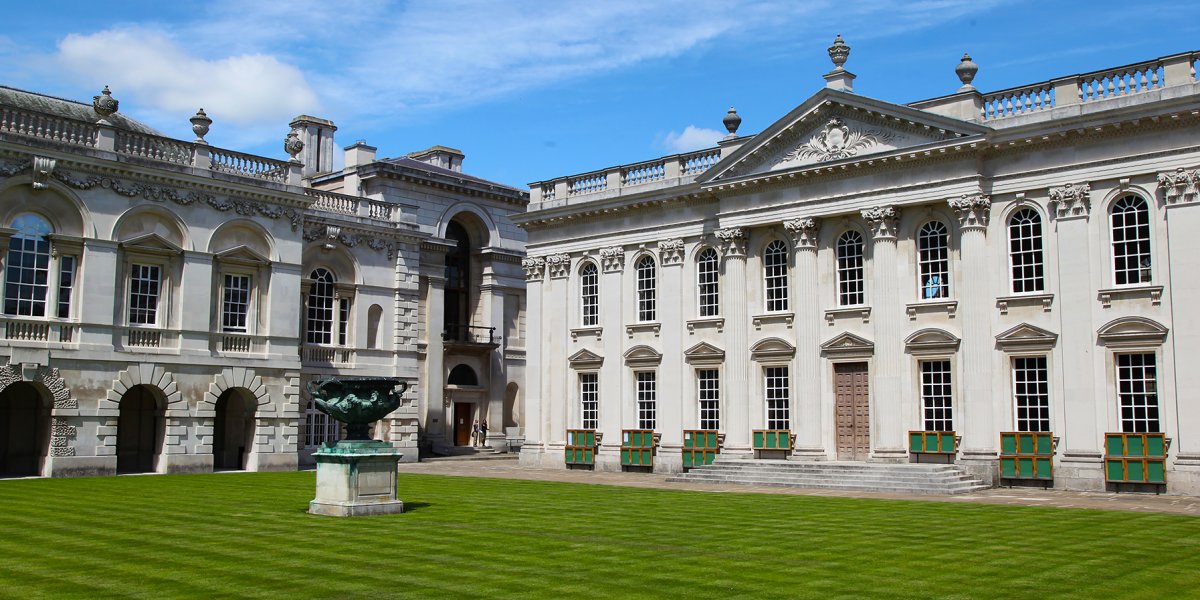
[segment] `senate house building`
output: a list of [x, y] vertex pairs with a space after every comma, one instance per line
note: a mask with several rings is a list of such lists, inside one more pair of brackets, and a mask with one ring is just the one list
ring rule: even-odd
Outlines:
[[724, 118], [729, 134], [716, 147], [531, 183], [529, 210], [515, 219], [529, 233], [525, 271], [529, 309], [522, 462], [529, 465], [693, 473], [733, 463], [770, 462], [881, 465], [946, 462], [983, 486], [1015, 480], [1068, 489], [1128, 488], [1200, 495], [1200, 317], [1193, 312], [1200, 301], [1200, 88], [1195, 51], [986, 93], [971, 85], [980, 66], [964, 55], [943, 95], [900, 105], [854, 94], [846, 43], [839, 37], [828, 51], [834, 65], [821, 89], [757, 134], [741, 136], [734, 108]]
[[394, 158], [377, 158], [376, 149], [360, 141], [345, 149], [344, 166], [334, 168], [334, 123], [305, 115], [293, 120], [284, 143], [289, 161], [213, 147], [202, 138], [221, 121], [201, 110], [190, 119], [196, 140], [171, 139], [123, 115], [107, 87], [90, 105], [0, 86], [0, 258], [3, 268], [3, 312], [0, 325], [0, 476], [62, 476], [144, 472], [197, 472], [218, 469], [281, 470], [311, 464], [313, 450], [341, 434], [337, 423], [315, 409], [306, 389], [311, 379], [329, 376], [397, 377], [410, 384], [402, 406], [374, 426], [374, 436], [399, 446], [406, 461], [468, 445], [472, 420], [489, 420], [488, 446], [502, 451], [520, 442], [519, 397], [523, 374], [524, 234], [509, 217], [526, 209], [526, 192], [463, 173], [463, 152], [440, 146]]

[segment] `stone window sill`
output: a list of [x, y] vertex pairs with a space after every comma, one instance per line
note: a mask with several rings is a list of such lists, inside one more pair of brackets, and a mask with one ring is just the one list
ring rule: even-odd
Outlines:
[[588, 327], [574, 328], [570, 330], [572, 340], [577, 340], [579, 336], [589, 337], [593, 337], [596, 339], [600, 339], [602, 335], [603, 327]]
[[1155, 286], [1138, 285], [1132, 286], [1103, 289], [1098, 291], [1098, 299], [1104, 308], [1110, 308], [1113, 299], [1126, 300], [1149, 299], [1153, 305], [1159, 305], [1161, 301], [1163, 286]]
[[957, 310], [958, 300], [939, 300], [911, 303], [906, 305], [906, 311], [911, 321], [915, 320], [919, 313], [931, 314], [934, 313], [939, 313], [944, 311], [949, 318], [954, 318]]
[[871, 312], [871, 306], [853, 306], [851, 307], [842, 307], [834, 309], [829, 309], [825, 311], [825, 319], [829, 325], [833, 325], [837, 319], [850, 318], [860, 318], [864, 324], [869, 323]]
[[753, 316], [752, 320], [753, 324], [756, 329], [761, 329], [763, 325], [782, 324], [786, 325], [790, 330], [794, 320], [794, 313], [790, 312], [782, 313], [771, 313]]
[[1054, 298], [1053, 294], [1044, 293], [1040, 294], [1023, 294], [1000, 297], [996, 298], [996, 305], [1001, 314], [1008, 314], [1010, 306], [1020, 307], [1035, 306], [1041, 305], [1043, 312], [1049, 312], [1053, 303]]
[[689, 333], [693, 333], [697, 329], [714, 329], [719, 333], [723, 331], [724, 322], [724, 318], [720, 317], [706, 317], [687, 321], [687, 326]]

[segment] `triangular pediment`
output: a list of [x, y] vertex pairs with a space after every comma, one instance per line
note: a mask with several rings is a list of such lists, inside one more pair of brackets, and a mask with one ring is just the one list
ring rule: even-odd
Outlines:
[[796, 348], [781, 338], [771, 337], [760, 340], [750, 348], [752, 360], [761, 361], [785, 359], [791, 359], [795, 353]]
[[872, 342], [864, 338], [848, 332], [844, 332], [831, 339], [821, 345], [821, 351], [825, 354], [841, 354], [868, 355], [873, 353], [874, 346]]
[[927, 328], [915, 332], [905, 339], [905, 347], [906, 351], [913, 354], [932, 353], [952, 353], [958, 348], [960, 341], [956, 336], [944, 330], [936, 328]]
[[875, 156], [883, 156], [981, 135], [990, 129], [979, 125], [898, 105], [825, 88], [722, 159], [696, 181], [704, 183], [798, 170]]
[[719, 348], [706, 342], [701, 342], [684, 351], [685, 360], [689, 363], [693, 364], [706, 363], [718, 363], [723, 361], [725, 356], [725, 352]]
[[1059, 335], [1028, 323], [1022, 323], [996, 335], [996, 345], [1003, 350], [1030, 349], [1050, 349], [1055, 345]]
[[586, 369], [597, 368], [601, 366], [603, 362], [603, 357], [587, 349], [582, 349], [570, 356], [568, 360], [572, 368], [579, 369]]
[[126, 248], [150, 252], [180, 254], [184, 251], [181, 248], [165, 238], [155, 233], [151, 233], [120, 241], [121, 246]]
[[639, 345], [631, 348], [624, 353], [623, 357], [627, 366], [654, 366], [660, 364], [663, 355], [647, 345]]
[[1135, 316], [1116, 319], [1098, 329], [1098, 338], [1103, 345], [1111, 347], [1128, 346], [1153, 346], [1162, 344], [1165, 340], [1168, 331], [1166, 327], [1149, 318]]
[[270, 262], [268, 258], [262, 255], [245, 245], [241, 245], [219, 252], [214, 255], [217, 259], [230, 262], [257, 263], [261, 264]]

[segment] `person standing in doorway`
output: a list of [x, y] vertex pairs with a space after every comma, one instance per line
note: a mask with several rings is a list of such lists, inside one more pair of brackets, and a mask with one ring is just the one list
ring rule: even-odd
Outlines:
[[480, 437], [481, 427], [480, 422], [477, 418], [473, 423], [472, 428], [471, 438], [473, 447], [480, 444]]
[[480, 423], [480, 446], [486, 446], [487, 424], [486, 420], [482, 420]]

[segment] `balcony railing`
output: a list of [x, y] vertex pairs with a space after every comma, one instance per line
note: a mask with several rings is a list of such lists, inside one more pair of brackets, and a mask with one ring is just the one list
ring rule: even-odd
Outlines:
[[53, 322], [40, 319], [25, 320], [21, 318], [7, 317], [3, 319], [3, 326], [2, 331], [5, 340], [11, 342], [39, 344], [50, 343], [74, 343], [77, 325], [73, 323]]
[[301, 355], [302, 363], [309, 364], [318, 364], [342, 366], [354, 365], [355, 349], [348, 347], [307, 344], [301, 347]]
[[342, 215], [365, 217], [376, 220], [393, 222], [399, 213], [394, 204], [372, 200], [366, 198], [309, 188], [305, 190], [305, 194], [315, 199], [310, 208], [317, 211], [334, 213]]
[[531, 185], [532, 200], [543, 202], [609, 192], [621, 193], [625, 188], [635, 192], [639, 186], [660, 182], [693, 179], [708, 170], [721, 159], [721, 148], [710, 148], [690, 153], [673, 155], [652, 160], [609, 168], [538, 183]]
[[128, 350], [133, 349], [134, 351], [143, 349], [158, 350], [173, 350], [178, 348], [179, 340], [179, 331], [154, 328], [130, 327], [122, 327], [121, 332], [121, 345], [123, 349]]
[[494, 345], [498, 343], [495, 333], [495, 327], [488, 327], [454, 324], [446, 324], [442, 336], [443, 342], [478, 344], [489, 344]]
[[264, 354], [267, 350], [267, 338], [262, 336], [231, 332], [214, 332], [211, 338], [213, 348], [218, 352], [224, 354], [234, 353], [241, 354]]

